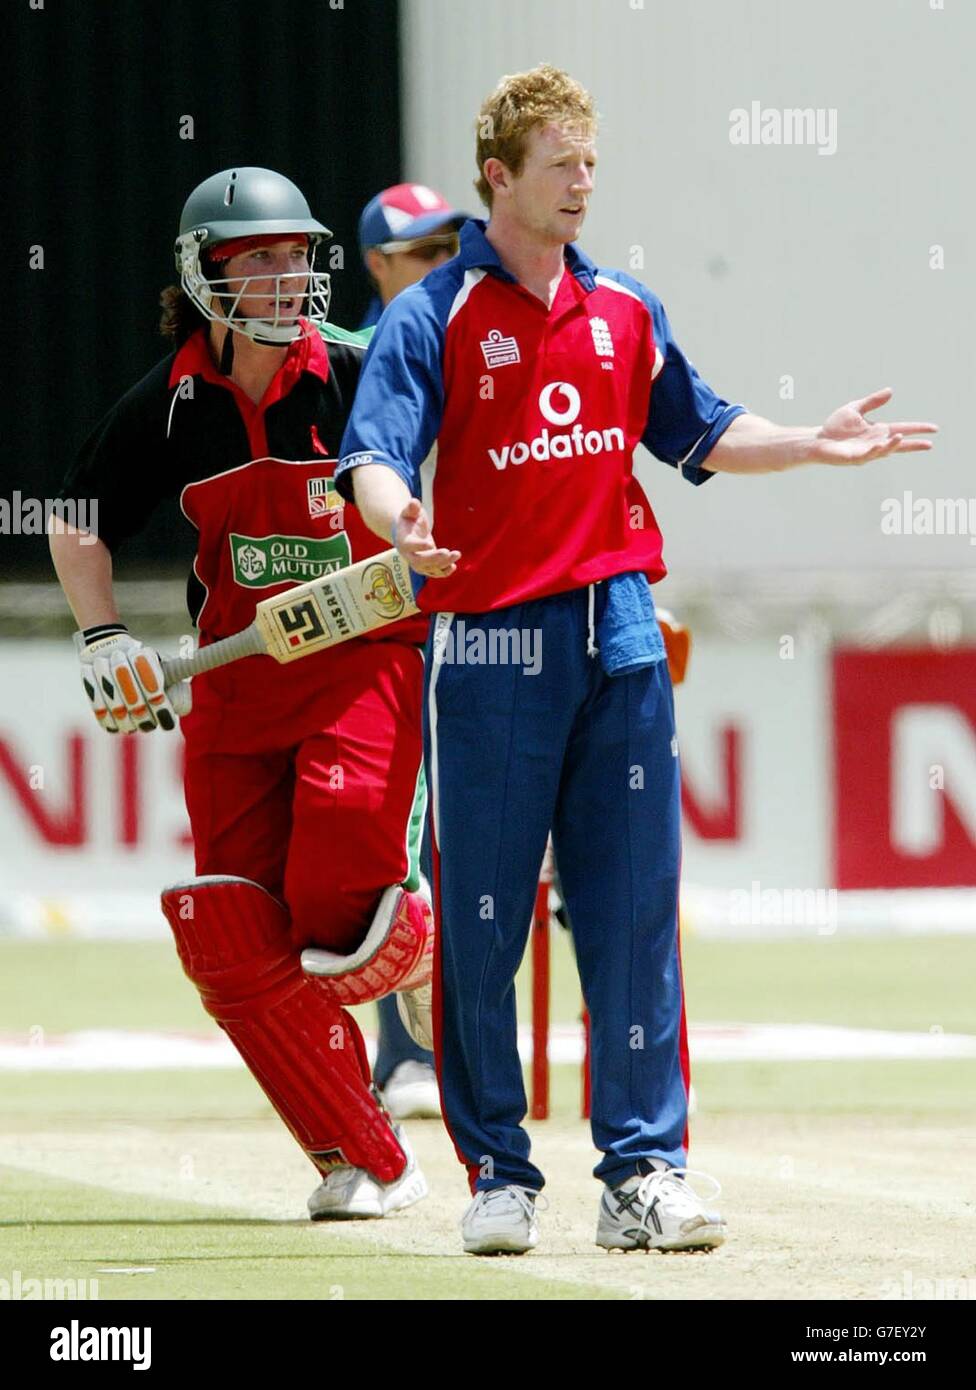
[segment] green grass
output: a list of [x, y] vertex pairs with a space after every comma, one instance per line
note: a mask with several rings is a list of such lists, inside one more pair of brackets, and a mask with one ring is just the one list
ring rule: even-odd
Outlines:
[[168, 941], [144, 943], [87, 942], [54, 939], [37, 942], [0, 941], [0, 1032], [10, 1034], [40, 1027], [50, 1034], [85, 1028], [119, 1028], [197, 1030], [207, 1022], [196, 991], [184, 975], [174, 948]]
[[684, 975], [690, 1021], [782, 1023], [811, 1022], [869, 1028], [976, 1033], [976, 998], [971, 984], [976, 976], [976, 936], [840, 939], [825, 937], [813, 941], [721, 942], [690, 939], [683, 944]]
[[972, 1119], [972, 1098], [976, 1091], [976, 1059], [945, 1060], [867, 1060], [729, 1063], [698, 1063], [692, 1076], [702, 1111], [709, 1114], [789, 1114], [804, 1115], [849, 1114], [854, 1115], [899, 1114], [907, 1118], [930, 1116], [955, 1117], [968, 1124]]
[[[759, 943], [686, 941], [684, 967], [690, 1022], [803, 1022], [890, 1029], [976, 1032], [971, 982], [976, 974], [976, 937], [908, 938]], [[0, 944], [0, 1032], [17, 1035], [39, 1025], [51, 1034], [91, 1027], [204, 1031], [212, 1027], [169, 944], [50, 942]], [[699, 1063], [694, 1078], [703, 1108], [709, 1112], [853, 1112], [868, 1109], [947, 1113], [965, 1108], [972, 1093], [976, 1064], [965, 1061]], [[5, 1075], [0, 1093], [0, 1115], [8, 1124], [57, 1113], [65, 1123], [116, 1119], [128, 1121], [263, 1116], [268, 1108], [256, 1085], [244, 1071], [178, 1072]], [[552, 959], [552, 1015], [555, 1023], [578, 1019], [581, 1004], [575, 966], [565, 933], [554, 936]], [[552, 1077], [552, 1113], [568, 1116], [579, 1112], [579, 1073], [576, 1067], [555, 1066]], [[529, 1018], [529, 973], [525, 966], [519, 980], [520, 1017]], [[376, 1028], [372, 1009], [358, 1010], [364, 1028]]]
[[[702, 1115], [897, 1115], [908, 1119], [929, 1116], [969, 1124], [972, 1120], [972, 1098], [976, 1091], [976, 1058], [941, 1061], [915, 1060], [883, 1061], [872, 1060], [703, 1063], [693, 1065], [692, 1078]], [[580, 1081], [578, 1068], [561, 1064], [551, 1069], [550, 1095], [553, 1116], [579, 1114]]]
[[[686, 938], [681, 947], [689, 1022], [817, 1023], [865, 1028], [976, 1033], [976, 1000], [971, 984], [976, 975], [976, 936], [839, 939], [826, 937], [813, 941], [737, 942]], [[554, 936], [552, 956], [553, 1019], [567, 1022], [579, 1016], [580, 995], [574, 962], [565, 931]], [[520, 979], [520, 1018], [529, 1020], [529, 968], [524, 964]]]
[[108, 1127], [120, 1123], [165, 1125], [178, 1122], [219, 1123], [229, 1119], [241, 1121], [259, 1120], [271, 1113], [264, 1095], [245, 1068], [231, 1070], [112, 1072], [51, 1072], [6, 1074], [0, 1085], [0, 1129], [9, 1134], [14, 1128], [39, 1126], [55, 1117], [62, 1128], [91, 1124], [94, 1119]]
[[[338, 1300], [407, 1298], [531, 1300], [613, 1298], [615, 1293], [578, 1282], [521, 1275], [511, 1262], [479, 1262], [458, 1253], [427, 1257], [393, 1252], [387, 1254], [363, 1243], [358, 1224], [321, 1226], [304, 1221], [268, 1222], [183, 1203], [147, 1199], [1, 1167], [3, 1194], [0, 1234], [4, 1254], [0, 1276], [9, 1279], [17, 1269], [23, 1278], [97, 1280], [97, 1299], [205, 1299]], [[111, 1274], [104, 1270], [122, 1267], [148, 1269], [149, 1273]]]
[[[976, 1059], [941, 1061], [879, 1061], [698, 1063], [693, 1078], [702, 1111], [709, 1114], [897, 1112], [907, 1114], [971, 1115], [972, 1094], [976, 1093]], [[263, 1123], [270, 1113], [265, 1097], [244, 1069], [237, 1071], [110, 1073], [48, 1073], [7, 1075], [0, 1089], [0, 1127], [6, 1131], [48, 1123], [53, 1115], [62, 1128], [91, 1125], [205, 1123], [218, 1126], [224, 1121]], [[580, 1075], [576, 1066], [556, 1065], [551, 1070], [551, 1114], [568, 1118], [579, 1113]]]
[[[765, 942], [718, 942], [690, 938], [683, 943], [683, 965], [690, 1022], [824, 1023], [866, 1028], [976, 1032], [976, 1003], [971, 982], [976, 976], [976, 935]], [[0, 942], [0, 1033], [24, 1033], [37, 1025], [52, 1033], [90, 1027], [199, 1030], [208, 1026], [194, 989], [185, 978], [170, 943], [91, 943], [53, 940], [41, 942]], [[580, 993], [565, 932], [555, 934], [552, 954], [553, 1020], [567, 1022], [579, 1017]], [[529, 1020], [528, 965], [519, 979], [520, 1018]], [[364, 1027], [374, 1028], [372, 1011], [363, 1011]]]

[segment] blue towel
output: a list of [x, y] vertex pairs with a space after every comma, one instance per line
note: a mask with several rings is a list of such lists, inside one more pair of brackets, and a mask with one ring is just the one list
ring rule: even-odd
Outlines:
[[596, 638], [604, 671], [610, 676], [627, 674], [666, 659], [664, 640], [657, 620], [654, 602], [649, 582], [643, 573], [625, 573], [610, 578], [606, 583], [606, 598], [603, 612], [596, 626]]

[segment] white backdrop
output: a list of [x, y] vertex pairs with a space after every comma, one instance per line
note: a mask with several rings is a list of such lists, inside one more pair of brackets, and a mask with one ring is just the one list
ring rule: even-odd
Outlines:
[[[818, 424], [836, 405], [884, 385], [894, 387], [899, 418], [934, 419], [943, 427], [936, 452], [843, 472], [813, 469], [755, 480], [720, 478], [695, 491], [640, 450], [642, 476], [663, 528], [672, 570], [695, 568], [973, 566], [974, 554], [966, 536], [886, 536], [880, 531], [881, 502], [908, 489], [932, 497], [974, 496], [966, 426], [974, 355], [969, 324], [974, 307], [973, 194], [967, 171], [973, 116], [970, 59], [976, 48], [976, 5], [964, 0], [791, 0], [445, 0], [405, 0], [403, 25], [406, 177], [438, 187], [458, 205], [476, 213], [473, 123], [482, 99], [501, 75], [548, 61], [566, 67], [593, 91], [603, 118], [597, 190], [581, 243], [598, 261], [629, 269], [632, 246], [643, 247], [645, 268], [634, 272], [662, 297], [681, 345], [718, 392], [784, 424]], [[821, 156], [813, 146], [731, 145], [730, 113], [757, 101], [764, 107], [836, 110], [837, 153]], [[930, 247], [943, 247], [945, 269], [930, 269]], [[780, 381], [793, 377], [795, 399], [780, 399]]]

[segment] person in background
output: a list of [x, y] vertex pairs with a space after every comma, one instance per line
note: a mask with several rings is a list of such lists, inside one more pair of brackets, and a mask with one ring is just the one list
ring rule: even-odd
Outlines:
[[[468, 215], [453, 208], [441, 194], [422, 184], [403, 183], [386, 189], [374, 196], [362, 211], [359, 226], [360, 249], [375, 291], [360, 327], [375, 326], [383, 311], [396, 295], [457, 254], [459, 229]], [[388, 1110], [395, 1119], [436, 1118], [441, 1112], [433, 1055], [413, 1042], [400, 1020], [394, 994], [378, 1002], [379, 1039], [374, 1078]]]
[[400, 291], [419, 281], [432, 269], [455, 256], [458, 251], [458, 231], [469, 215], [453, 208], [441, 194], [424, 185], [405, 183], [387, 188], [371, 199], [362, 212], [359, 225], [360, 249], [375, 290], [361, 325], [364, 329], [375, 324], [385, 308]]

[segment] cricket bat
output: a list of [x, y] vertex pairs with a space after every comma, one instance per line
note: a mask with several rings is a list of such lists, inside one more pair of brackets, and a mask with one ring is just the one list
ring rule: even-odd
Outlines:
[[186, 658], [161, 658], [166, 690], [178, 715], [187, 712], [188, 703], [177, 688], [180, 681], [251, 655], [268, 654], [280, 663], [290, 662], [417, 613], [408, 565], [394, 548], [259, 602], [253, 622], [244, 630], [196, 651]]

